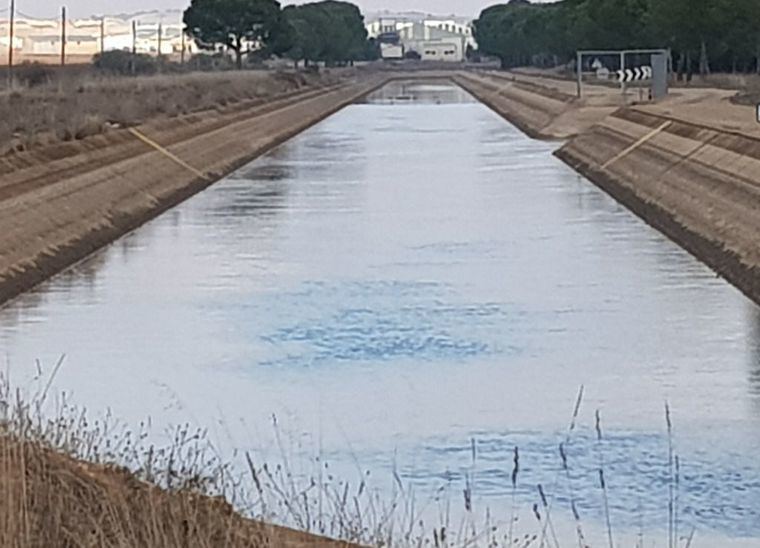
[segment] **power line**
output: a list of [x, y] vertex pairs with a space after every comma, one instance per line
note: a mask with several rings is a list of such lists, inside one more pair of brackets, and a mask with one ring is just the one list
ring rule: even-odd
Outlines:
[[49, 17], [42, 17], [30, 15], [23, 12], [17, 9], [16, 10], [16, 14], [26, 19], [30, 19], [40, 21], [56, 20], [60, 17], [59, 13]]

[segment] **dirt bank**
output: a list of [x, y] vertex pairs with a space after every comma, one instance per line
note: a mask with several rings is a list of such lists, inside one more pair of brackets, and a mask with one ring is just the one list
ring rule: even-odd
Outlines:
[[676, 90], [672, 97], [660, 103], [621, 107], [605, 97], [617, 92], [608, 88], [590, 90], [591, 99], [580, 101], [569, 96], [572, 83], [522, 75], [532, 87], [511, 81], [511, 75], [469, 74], [457, 77], [457, 81], [477, 97], [532, 136], [548, 138], [570, 137], [556, 155], [712, 268], [756, 302], [760, 303], [760, 248], [757, 243], [760, 225], [760, 136], [752, 108], [735, 104], [730, 100], [735, 92], [713, 89]]
[[195, 489], [186, 488], [169, 491], [138, 479], [126, 469], [83, 462], [30, 441], [22, 443], [15, 438], [4, 435], [0, 438], [0, 488], [3, 494], [3, 503], [0, 507], [0, 544], [5, 547], [29, 547], [36, 546], [49, 548], [90, 547], [142, 547], [163, 548], [202, 547], [258, 548], [267, 547], [302, 548], [353, 548], [357, 545], [246, 519], [239, 514], [224, 500], [200, 494]]
[[241, 102], [231, 108], [210, 110], [171, 118], [162, 118], [137, 126], [137, 135], [126, 129], [101, 134], [82, 140], [54, 144], [4, 157], [0, 164], [0, 303], [12, 298], [204, 188], [223, 175], [242, 165], [372, 90], [387, 80], [389, 76], [370, 75], [361, 77], [348, 77], [335, 84], [291, 92], [268, 101]]

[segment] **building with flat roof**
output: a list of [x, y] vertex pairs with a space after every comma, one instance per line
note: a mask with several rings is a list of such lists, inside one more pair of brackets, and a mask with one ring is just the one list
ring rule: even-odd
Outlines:
[[[182, 22], [182, 12], [177, 10], [161, 12], [148, 12], [132, 15], [68, 20], [66, 24], [66, 48], [67, 62], [89, 62], [99, 51], [122, 50], [132, 51], [133, 45], [138, 53], [159, 55], [159, 45], [162, 55], [180, 55], [184, 44], [185, 52], [191, 54], [197, 52], [197, 48], [191, 39], [182, 37], [184, 26]], [[61, 51], [62, 29], [60, 19], [40, 19], [18, 16], [15, 21], [13, 46], [15, 60], [20, 63], [25, 61], [58, 62]], [[0, 19], [0, 65], [7, 63], [10, 31], [8, 18]], [[133, 22], [136, 32], [133, 38]]]
[[[466, 56], [467, 47], [476, 47], [471, 20], [453, 17], [443, 18], [420, 14], [382, 14], [367, 19], [365, 25], [369, 37], [377, 39], [381, 44], [381, 53], [384, 58], [400, 58], [414, 51], [422, 60], [431, 61], [462, 62]], [[389, 42], [386, 36], [397, 35], [399, 47], [382, 47]], [[393, 53], [386, 56], [385, 51]]]

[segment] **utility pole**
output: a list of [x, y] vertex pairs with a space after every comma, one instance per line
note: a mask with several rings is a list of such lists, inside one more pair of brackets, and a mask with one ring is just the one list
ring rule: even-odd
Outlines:
[[65, 66], [66, 44], [66, 8], [64, 5], [61, 9], [61, 23], [62, 27], [61, 38], [61, 66]]
[[[181, 44], [180, 61], [181, 65], [184, 65], [185, 59], [185, 46], [186, 48], [185, 39], [185, 30], [184, 25], [183, 23], [181, 30]], [[760, 65], [758, 69], [760, 72]]]
[[132, 56], [136, 55], [137, 48], [136, 43], [136, 34], [137, 30], [136, 26], [136, 22], [134, 19], [132, 22]]
[[137, 30], [136, 26], [136, 22], [134, 19], [132, 22], [132, 55], [130, 60], [131, 66], [131, 70], [133, 77], [136, 73], [136, 66], [135, 62], [136, 50], [137, 50], [136, 45], [136, 34]]
[[[621, 50], [620, 57], [620, 70], [624, 72], [626, 71], [625, 52]], [[626, 87], [625, 78], [621, 78], [621, 91], [623, 95], [623, 97], [625, 97], [626, 91]]]
[[162, 24], [163, 23], [159, 22], [158, 27], [158, 47], [157, 56], [159, 60], [159, 62], [162, 56]]
[[105, 35], [105, 17], [104, 15], [101, 19], [100, 26], [100, 51], [101, 55], [104, 53], [105, 49], [104, 45]]
[[13, 54], [14, 34], [15, 12], [15, 0], [10, 0], [10, 14], [9, 18], [10, 32], [10, 38], [8, 54], [8, 70], [7, 74], [8, 78], [8, 89], [12, 88], [13, 84], [13, 65], [14, 61]]

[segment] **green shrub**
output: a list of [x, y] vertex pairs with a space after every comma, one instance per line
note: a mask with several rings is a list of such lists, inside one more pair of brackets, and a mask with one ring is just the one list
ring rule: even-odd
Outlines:
[[50, 82], [54, 79], [54, 70], [50, 67], [37, 62], [30, 63], [24, 62], [16, 68], [14, 73], [16, 81], [25, 86], [32, 87], [44, 85]]
[[93, 66], [96, 71], [112, 74], [125, 75], [133, 74], [138, 75], [154, 74], [157, 70], [157, 64], [155, 59], [146, 54], [133, 54], [132, 52], [120, 50], [115, 50], [97, 54], [93, 59]]
[[234, 62], [228, 55], [221, 53], [215, 53], [211, 54], [207, 53], [199, 53], [192, 56], [188, 63], [190, 70], [205, 71], [226, 70], [230, 70], [234, 68]]

